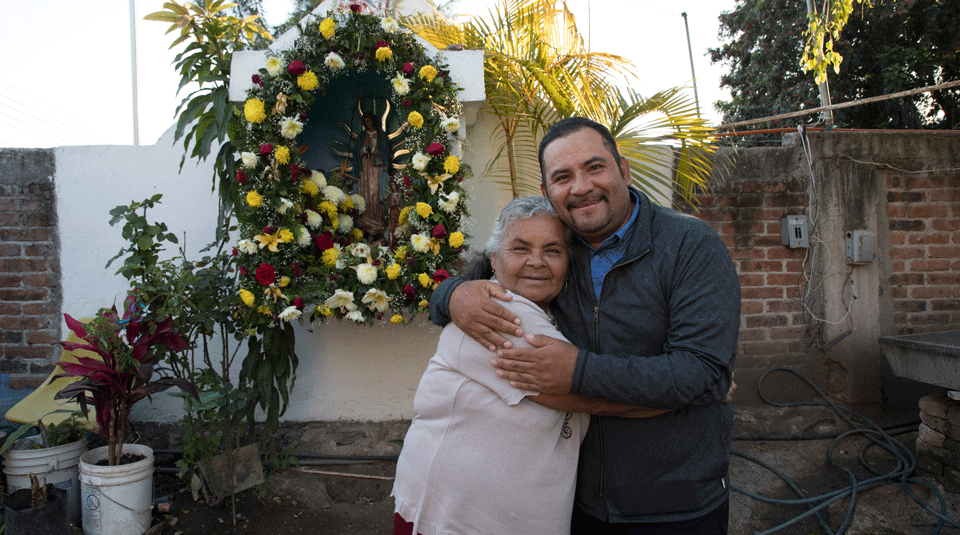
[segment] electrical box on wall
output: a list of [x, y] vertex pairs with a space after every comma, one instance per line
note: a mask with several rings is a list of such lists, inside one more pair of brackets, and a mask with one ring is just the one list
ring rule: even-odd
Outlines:
[[792, 248], [806, 248], [809, 246], [807, 225], [807, 216], [803, 215], [792, 215], [781, 218], [781, 232], [782, 244]]
[[873, 261], [875, 254], [876, 237], [874, 232], [866, 230], [852, 230], [845, 233], [846, 251], [846, 263], [852, 265], [862, 265], [869, 264]]

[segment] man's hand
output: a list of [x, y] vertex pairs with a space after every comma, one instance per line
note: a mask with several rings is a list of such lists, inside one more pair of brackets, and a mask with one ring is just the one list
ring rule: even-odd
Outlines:
[[524, 390], [558, 395], [570, 393], [572, 379], [579, 350], [575, 346], [563, 341], [543, 335], [527, 335], [526, 340], [534, 347], [528, 348], [498, 350], [497, 355], [490, 363], [498, 369], [497, 375], [509, 380], [512, 387]]
[[511, 342], [504, 337], [501, 332], [519, 336], [523, 335], [519, 317], [492, 299], [494, 297], [507, 301], [513, 298], [499, 285], [486, 280], [465, 281], [458, 285], [451, 295], [448, 307], [451, 318], [454, 324], [468, 335], [490, 350], [495, 352], [498, 347], [508, 348], [512, 347]]

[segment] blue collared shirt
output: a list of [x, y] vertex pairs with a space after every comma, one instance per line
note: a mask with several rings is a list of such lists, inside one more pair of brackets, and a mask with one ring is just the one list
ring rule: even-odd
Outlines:
[[595, 297], [599, 302], [603, 278], [624, 255], [626, 243], [624, 237], [628, 231], [632, 229], [639, 212], [639, 198], [633, 191], [629, 191], [634, 207], [632, 214], [628, 222], [615, 233], [602, 242], [599, 247], [595, 249], [587, 243], [592, 251], [590, 265], [594, 283]]

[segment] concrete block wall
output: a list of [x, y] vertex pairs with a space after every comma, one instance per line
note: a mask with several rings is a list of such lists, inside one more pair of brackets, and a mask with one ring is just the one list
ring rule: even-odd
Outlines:
[[52, 368], [52, 362], [59, 358], [61, 289], [55, 189], [55, 159], [53, 150], [1, 149], [0, 154], [0, 373], [47, 375]]

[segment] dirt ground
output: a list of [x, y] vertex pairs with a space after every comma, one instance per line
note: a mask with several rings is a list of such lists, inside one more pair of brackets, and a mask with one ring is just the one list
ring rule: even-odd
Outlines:
[[[236, 498], [237, 523], [232, 522], [232, 505], [228, 499], [217, 505], [194, 502], [187, 492], [175, 491], [169, 513], [155, 513], [154, 535], [218, 535], [235, 534], [264, 535], [308, 533], [329, 535], [388, 534], [392, 532], [393, 499], [389, 496], [395, 464], [381, 461], [349, 464], [306, 465], [269, 475], [263, 487], [242, 492]], [[831, 440], [801, 441], [734, 441], [733, 449], [761, 460], [783, 472], [808, 494], [817, 495], [842, 488], [849, 484], [848, 475], [828, 462], [826, 455]], [[937, 520], [914, 502], [897, 482], [889, 482], [858, 494], [854, 516], [847, 526], [846, 534], [923, 535], [935, 533]], [[772, 505], [733, 490], [731, 497], [730, 535], [745, 535], [764, 532], [806, 511], [800, 505]], [[732, 485], [766, 496], [784, 498], [796, 497], [780, 479], [753, 462], [735, 456], [730, 464]], [[835, 461], [851, 470], [861, 481], [874, 477], [858, 463], [862, 443], [842, 444], [835, 452]], [[944, 499], [948, 517], [960, 522], [960, 493], [946, 490], [930, 477], [917, 477], [938, 489]], [[812, 516], [777, 532], [801, 535], [827, 533]], [[866, 464], [883, 473], [893, 470], [892, 457], [881, 451], [869, 450], [864, 457]], [[839, 527], [849, 502], [845, 499], [824, 510], [824, 519], [834, 531]], [[182, 485], [171, 474], [157, 474], [158, 496]], [[938, 509], [937, 498], [924, 487], [917, 484], [910, 486], [918, 496]], [[895, 437], [909, 447], [916, 440], [916, 432]], [[960, 529], [946, 527], [940, 532], [945, 535], [960, 535]]]

